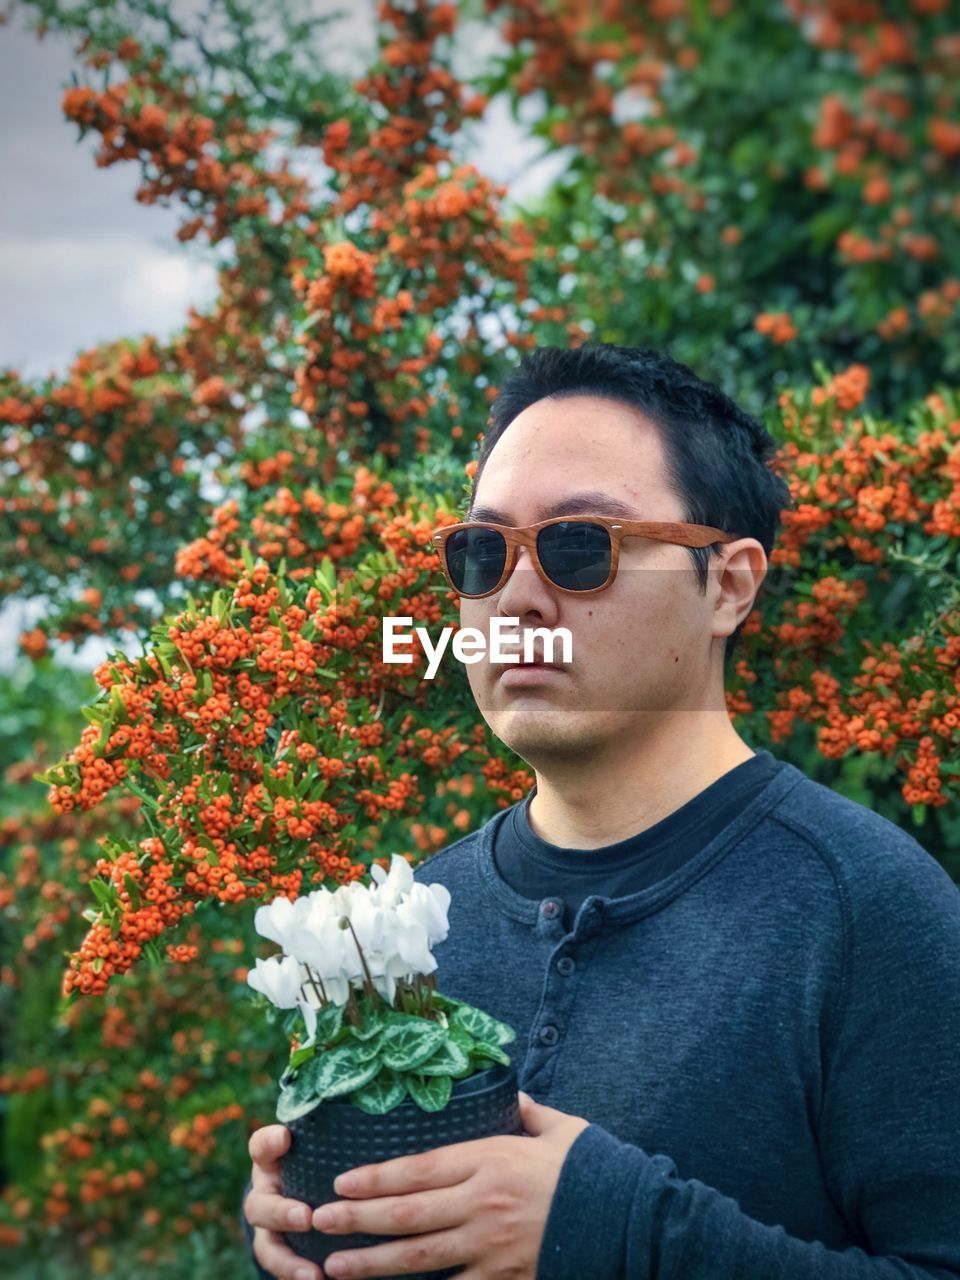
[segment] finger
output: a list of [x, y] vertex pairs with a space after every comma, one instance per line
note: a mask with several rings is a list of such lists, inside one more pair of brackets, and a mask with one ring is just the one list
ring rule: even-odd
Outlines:
[[283, 1124], [271, 1124], [263, 1126], [252, 1133], [248, 1143], [248, 1151], [255, 1168], [259, 1168], [263, 1174], [275, 1179], [278, 1187], [280, 1175], [280, 1159], [289, 1149], [291, 1138], [290, 1130]]
[[[251, 1135], [249, 1146], [252, 1162], [251, 1188], [246, 1196], [243, 1207], [245, 1218], [255, 1228], [263, 1228], [276, 1233], [287, 1230], [301, 1231], [310, 1229], [312, 1206], [302, 1201], [279, 1194], [281, 1183], [279, 1159], [289, 1147], [291, 1135], [286, 1126], [277, 1124], [262, 1127]], [[292, 1257], [297, 1256], [283, 1244]]]
[[523, 1091], [518, 1091], [521, 1119], [525, 1132], [531, 1136], [538, 1136], [550, 1127], [551, 1121], [555, 1114], [554, 1110], [538, 1103]]
[[274, 1276], [278, 1280], [324, 1280], [324, 1273], [319, 1266], [297, 1255], [286, 1243], [280, 1235], [270, 1231], [259, 1229], [255, 1232], [253, 1248], [254, 1256], [262, 1268]]
[[462, 1225], [468, 1220], [470, 1193], [465, 1182], [454, 1187], [446, 1187], [418, 1193], [371, 1199], [333, 1201], [320, 1206], [313, 1213], [312, 1223], [314, 1228], [332, 1236], [360, 1232], [378, 1235], [405, 1235], [422, 1234]]
[[445, 1269], [468, 1261], [465, 1255], [466, 1247], [457, 1229], [392, 1242], [371, 1248], [356, 1249], [330, 1255], [324, 1264], [326, 1275], [337, 1280], [344, 1277], [389, 1277]]
[[276, 1232], [310, 1230], [312, 1207], [302, 1201], [281, 1196], [270, 1190], [260, 1190], [253, 1188], [247, 1194], [243, 1207], [244, 1215], [251, 1226], [263, 1228]]
[[344, 1172], [334, 1180], [335, 1194], [352, 1198], [401, 1194], [456, 1184], [472, 1176], [490, 1155], [490, 1144], [499, 1143], [501, 1139], [494, 1137], [458, 1143], [372, 1165], [359, 1166]]

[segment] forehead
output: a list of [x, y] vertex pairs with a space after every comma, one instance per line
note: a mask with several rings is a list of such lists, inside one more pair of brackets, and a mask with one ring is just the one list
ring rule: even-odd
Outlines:
[[479, 479], [471, 512], [475, 518], [494, 520], [493, 512], [514, 517], [522, 506], [525, 519], [545, 518], [547, 514], [572, 514], [577, 510], [628, 517], [650, 507], [651, 502], [674, 504], [666, 473], [666, 458], [657, 425], [636, 407], [593, 394], [555, 398], [545, 397], [518, 414], [505, 429], [488, 456]]

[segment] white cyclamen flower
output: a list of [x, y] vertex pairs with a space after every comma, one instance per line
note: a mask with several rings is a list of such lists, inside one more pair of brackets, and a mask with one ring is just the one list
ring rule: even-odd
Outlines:
[[376, 892], [379, 903], [384, 906], [395, 906], [400, 900], [401, 896], [409, 891], [415, 883], [412, 869], [406, 859], [395, 852], [391, 857], [389, 873], [377, 864], [371, 866], [370, 873], [377, 886]]
[[311, 910], [303, 915], [286, 939], [287, 951], [315, 973], [329, 1000], [337, 1004], [345, 1004], [348, 1000], [350, 979], [361, 971], [355, 947], [348, 931], [341, 929], [338, 917], [328, 912], [325, 906], [313, 904]]
[[437, 962], [430, 949], [428, 936], [425, 930], [418, 924], [400, 925], [396, 934], [396, 942], [398, 953], [410, 975], [418, 974], [427, 975], [437, 969]]
[[[404, 928], [398, 918], [396, 909], [389, 909], [378, 905], [371, 894], [366, 900], [358, 900], [350, 923], [356, 936], [355, 951], [358, 943], [362, 949], [368, 972], [376, 990], [391, 1004], [395, 996], [397, 979], [413, 977], [413, 966], [400, 938]], [[416, 952], [415, 960], [423, 958], [423, 950]], [[427, 961], [433, 960], [427, 952]], [[351, 943], [353, 938], [347, 930]]]
[[[450, 892], [441, 884], [424, 885], [415, 881], [412, 868], [403, 856], [393, 853], [389, 873], [377, 864], [371, 868], [372, 884], [346, 883], [333, 892], [323, 887], [291, 902], [281, 896], [255, 913], [256, 931], [280, 944], [286, 954], [283, 963], [287, 983], [294, 980], [293, 964], [297, 966], [299, 998], [286, 987], [281, 988], [288, 1008], [299, 1002], [312, 1036], [321, 999], [318, 989], [334, 1004], [346, 1004], [352, 986], [363, 989], [368, 974], [377, 992], [392, 1005], [398, 981], [431, 974], [438, 966], [430, 948], [447, 937]], [[276, 989], [281, 990], [270, 969], [271, 978], [257, 978], [257, 982], [273, 981]], [[316, 987], [308, 981], [315, 976]]]
[[254, 916], [254, 927], [258, 933], [283, 947], [286, 935], [300, 909], [301, 898], [294, 902], [281, 895], [268, 904], [257, 909]]
[[247, 982], [255, 990], [263, 994], [277, 1007], [286, 1009], [295, 1007], [299, 1003], [300, 988], [302, 980], [300, 963], [292, 956], [274, 957], [265, 960], [259, 957], [253, 969], [248, 970]]
[[[316, 1012], [322, 1005], [321, 993], [305, 967], [292, 955], [272, 956], [266, 960], [258, 957], [255, 967], [248, 971], [247, 979], [249, 986], [263, 994], [277, 1007], [285, 1009], [300, 1007], [311, 1040], [314, 1036], [317, 1019]], [[345, 982], [342, 1003], [348, 998]]]
[[417, 881], [396, 908], [397, 917], [404, 926], [417, 926], [425, 932], [430, 946], [445, 939], [450, 931], [447, 914], [451, 898], [449, 890], [439, 882], [427, 885]]
[[[308, 1039], [301, 1048], [312, 1042], [315, 1036], [317, 1021], [317, 1010], [323, 1007], [323, 997], [318, 983], [312, 979], [305, 966], [301, 964], [300, 969], [303, 976], [303, 985], [299, 1005], [307, 1029]], [[327, 1000], [332, 999], [329, 987], [327, 987]], [[332, 1001], [336, 1003], [345, 1003], [346, 995], [343, 1001]]]
[[357, 881], [352, 881], [340, 886], [330, 895], [333, 909], [342, 917], [350, 918], [354, 908], [358, 902], [369, 899], [376, 891], [372, 886], [363, 885]]

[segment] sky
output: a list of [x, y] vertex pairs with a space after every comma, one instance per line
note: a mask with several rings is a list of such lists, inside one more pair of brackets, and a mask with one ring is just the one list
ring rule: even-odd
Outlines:
[[[101, 169], [95, 166], [96, 136], [78, 141], [78, 128], [64, 118], [60, 103], [77, 61], [72, 38], [49, 32], [42, 40], [29, 30], [26, 13], [18, 8], [0, 32], [0, 227], [0, 364], [30, 378], [62, 374], [80, 350], [123, 337], [168, 336], [182, 326], [190, 305], [203, 309], [215, 299], [215, 272], [208, 247], [179, 244], [174, 234], [182, 218], [178, 209], [139, 205], [134, 199], [139, 167], [128, 162]], [[563, 161], [555, 156], [540, 160], [543, 144], [524, 135], [523, 126], [512, 121], [505, 103], [493, 102], [479, 128], [468, 159], [492, 179], [508, 185], [508, 200], [518, 202], [546, 187]], [[349, 12], [328, 29], [327, 55], [333, 68], [361, 73], [376, 49], [373, 0], [310, 0], [313, 13]], [[16, 636], [42, 612], [42, 603], [12, 601], [0, 613], [0, 670], [9, 670], [16, 658]], [[461, 71], [498, 42], [496, 29], [473, 23], [454, 70]], [[108, 651], [101, 641], [92, 639], [75, 655], [62, 647], [61, 659], [89, 671]]]

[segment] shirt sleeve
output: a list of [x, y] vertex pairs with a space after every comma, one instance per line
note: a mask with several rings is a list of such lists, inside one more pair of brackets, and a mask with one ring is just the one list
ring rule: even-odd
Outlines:
[[252, 1182], [248, 1182], [243, 1194], [241, 1205], [240, 1220], [245, 1233], [250, 1261], [258, 1280], [276, 1280], [275, 1276], [260, 1266], [253, 1253], [253, 1240], [254, 1236], [253, 1229], [247, 1220], [243, 1208], [247, 1196], [252, 1188]]
[[817, 1134], [826, 1185], [859, 1244], [838, 1251], [749, 1217], [735, 1199], [694, 1178], [682, 1178], [670, 1156], [625, 1143], [594, 1123], [581, 1132], [569, 1150], [549, 1209], [536, 1280], [654, 1280], [672, 1280], [703, 1275], [719, 1280], [952, 1280], [960, 1275], [960, 893], [943, 868], [922, 848], [923, 857], [882, 861], [872, 884], [841, 896], [848, 940], [827, 1057]]

